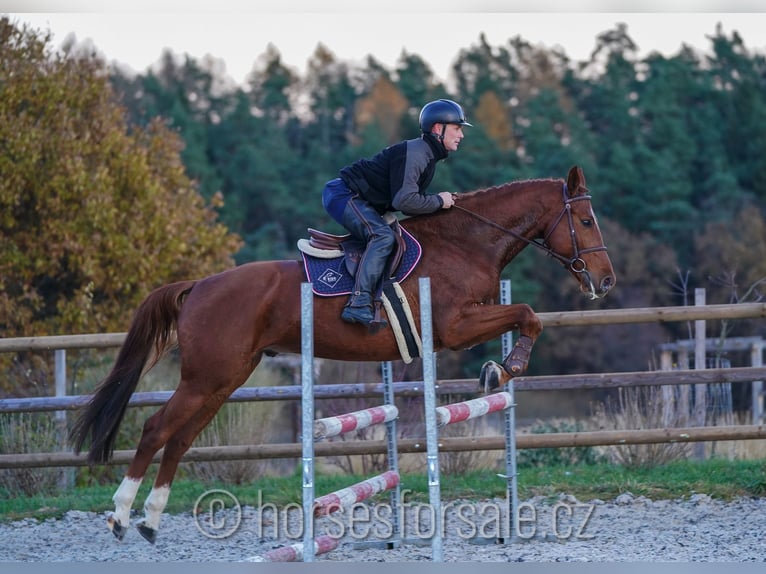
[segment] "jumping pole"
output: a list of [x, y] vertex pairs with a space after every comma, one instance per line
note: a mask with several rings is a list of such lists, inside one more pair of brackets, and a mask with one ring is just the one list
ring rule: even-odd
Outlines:
[[[515, 411], [516, 407], [513, 377], [506, 383], [505, 392], [510, 396], [510, 405], [504, 412], [505, 461], [506, 467], [505, 479], [507, 483], [506, 491], [507, 509], [506, 531], [505, 542], [508, 543], [515, 540], [518, 529], [518, 489], [517, 466], [517, 449], [515, 431], [516, 424], [515, 417]], [[503, 279], [500, 284], [501, 290], [500, 303], [510, 305], [512, 301], [511, 279]], [[513, 346], [513, 339], [512, 332], [506, 332], [501, 337], [502, 357], [509, 356]]]
[[314, 437], [313, 356], [313, 299], [312, 284], [304, 281], [301, 285], [302, 365], [301, 372], [302, 394], [302, 481], [303, 525], [304, 531], [302, 552], [303, 562], [313, 562], [315, 554], [314, 537]]

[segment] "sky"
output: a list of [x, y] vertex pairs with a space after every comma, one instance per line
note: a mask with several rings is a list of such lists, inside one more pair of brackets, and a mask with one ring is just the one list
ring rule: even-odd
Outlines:
[[447, 81], [451, 64], [462, 49], [476, 45], [483, 32], [491, 46], [500, 46], [517, 36], [533, 44], [548, 48], [561, 47], [572, 61], [587, 60], [595, 46], [597, 35], [625, 22], [630, 37], [638, 45], [640, 56], [656, 51], [668, 56], [677, 53], [683, 43], [707, 52], [718, 22], [728, 36], [736, 30], [750, 50], [766, 54], [766, 4], [761, 0], [717, 1], [713, 0], [618, 2], [597, 1], [579, 2], [580, 10], [572, 10], [569, 5], [551, 0], [515, 2], [492, 0], [447, 0], [412, 3], [388, 0], [386, 12], [365, 8], [363, 2], [324, 0], [320, 4], [309, 1], [273, 0], [246, 3], [229, 0], [133, 0], [129, 7], [111, 0], [0, 0], [0, 12], [13, 20], [52, 33], [52, 46], [58, 47], [73, 34], [78, 43], [90, 42], [109, 63], [117, 62], [133, 71], [142, 73], [159, 60], [164, 49], [199, 60], [209, 55], [224, 62], [227, 74], [236, 82], [242, 84], [258, 59], [271, 43], [280, 52], [283, 62], [302, 73], [320, 42], [343, 61], [362, 62], [369, 54], [392, 70], [403, 51], [423, 57], [440, 80]]

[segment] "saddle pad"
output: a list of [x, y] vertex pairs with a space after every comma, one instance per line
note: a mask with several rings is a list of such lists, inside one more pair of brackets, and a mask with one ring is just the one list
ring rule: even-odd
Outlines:
[[[353, 291], [354, 279], [347, 271], [343, 256], [330, 259], [323, 259], [314, 257], [301, 252], [307, 280], [311, 282], [313, 291], [318, 296], [331, 296], [348, 295]], [[394, 281], [401, 282], [409, 276], [421, 258], [422, 249], [419, 243], [406, 229], [402, 228], [402, 236], [405, 241], [406, 249], [401, 262], [393, 277]]]

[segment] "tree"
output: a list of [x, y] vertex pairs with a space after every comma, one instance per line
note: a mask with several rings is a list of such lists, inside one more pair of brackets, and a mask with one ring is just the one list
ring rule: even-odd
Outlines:
[[494, 48], [488, 44], [485, 35], [481, 33], [478, 46], [472, 46], [468, 49], [461, 50], [451, 69], [456, 79], [458, 97], [462, 105], [468, 109], [475, 109], [479, 103], [479, 99], [485, 92], [493, 91], [503, 100], [509, 98], [514, 90], [517, 73], [511, 53], [506, 47]]
[[504, 104], [501, 99], [495, 91], [490, 90], [483, 93], [479, 98], [478, 104], [475, 111], [476, 121], [485, 131], [487, 135], [500, 150], [513, 150], [517, 147], [517, 143], [507, 107]]
[[324, 158], [329, 161], [339, 151], [346, 147], [348, 134], [353, 131], [354, 107], [356, 95], [351, 84], [349, 69], [346, 64], [337, 60], [333, 53], [320, 44], [315, 51], [308, 64], [308, 71], [305, 81], [305, 88], [310, 100], [311, 122], [306, 128], [312, 136], [311, 141], [318, 147], [314, 150], [319, 158]]
[[0, 20], [0, 170], [0, 331], [6, 337], [125, 330], [131, 312], [152, 288], [169, 281], [200, 277], [229, 267], [240, 240], [217, 221], [211, 205], [206, 204], [188, 177], [181, 159], [182, 140], [162, 123], [154, 120], [144, 128], [128, 129], [124, 109], [116, 101], [104, 63], [91, 57], [75, 58], [66, 53], [51, 53], [48, 37], [26, 27], [17, 29], [6, 17]]
[[736, 226], [726, 222], [709, 223], [705, 228], [695, 235], [696, 267], [701, 281], [709, 282], [713, 289], [708, 301], [728, 302], [734, 287], [740, 294], [750, 286], [766, 278], [766, 219], [762, 211], [754, 204], [746, 207], [736, 215]]
[[396, 70], [398, 87], [408, 101], [419, 109], [429, 101], [442, 97], [446, 92], [443, 87], [436, 79], [430, 67], [420, 56], [403, 51], [397, 63]]
[[725, 148], [729, 155], [730, 164], [734, 167], [740, 186], [744, 189], [758, 194], [760, 200], [766, 199], [766, 96], [766, 58], [762, 55], [751, 55], [736, 32], [729, 38], [723, 32], [719, 23], [715, 36], [711, 37], [714, 56], [709, 59], [710, 73], [719, 89], [720, 128], [725, 135]]
[[400, 129], [402, 118], [407, 112], [409, 103], [396, 86], [387, 77], [381, 76], [374, 84], [368, 94], [358, 99], [355, 112], [355, 126], [362, 129], [371, 124], [376, 124], [385, 137], [385, 145], [390, 145], [402, 139]]

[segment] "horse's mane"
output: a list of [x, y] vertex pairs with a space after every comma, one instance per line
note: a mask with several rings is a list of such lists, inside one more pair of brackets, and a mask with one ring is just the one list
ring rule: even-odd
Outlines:
[[561, 179], [549, 178], [534, 178], [532, 179], [517, 180], [497, 185], [465, 192], [459, 194], [460, 198], [467, 197], [480, 196], [485, 194], [500, 193], [512, 193], [517, 192], [531, 185], [535, 185], [561, 182]]
[[[476, 212], [490, 218], [499, 205], [500, 198], [520, 193], [530, 187], [536, 187], [541, 188], [553, 184], [560, 186], [563, 180], [554, 178], [534, 178], [514, 181], [464, 192], [458, 194], [457, 205]], [[464, 230], [466, 226], [475, 222], [466, 219], [459, 210], [451, 209], [446, 211], [440, 210], [434, 213], [414, 216], [404, 219], [401, 223], [408, 228], [413, 225], [419, 230], [426, 231], [433, 228], [438, 229], [448, 225], [455, 225]], [[520, 213], [521, 218], [528, 214]]]

